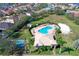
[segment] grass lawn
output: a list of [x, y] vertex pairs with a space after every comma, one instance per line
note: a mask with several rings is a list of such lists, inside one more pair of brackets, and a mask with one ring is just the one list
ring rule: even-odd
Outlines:
[[[32, 22], [33, 25], [42, 23], [48, 21], [54, 23], [64, 23], [68, 25], [68, 27], [69, 25], [73, 33], [69, 34], [71, 35], [66, 36], [62, 36], [64, 39], [64, 41], [68, 42], [63, 46], [68, 47], [73, 47], [73, 44], [72, 44], [74, 40], [75, 40], [77, 35], [79, 35], [78, 30], [79, 32], [79, 25], [77, 25], [72, 21], [67, 18], [66, 17], [65, 15], [61, 16], [57, 15], [51, 15], [47, 17], [46, 18], [35, 21]], [[32, 50], [34, 49], [33, 44], [33, 42], [35, 40], [30, 38], [32, 38], [32, 37], [28, 29], [22, 29], [21, 32], [22, 35], [20, 37], [25, 39], [29, 41], [30, 47], [29, 49]], [[43, 52], [42, 52], [39, 54], [37, 52], [33, 53], [30, 54], [32, 55], [53, 55], [52, 51], [45, 51]], [[71, 53], [70, 54], [67, 52], [63, 52], [61, 55], [79, 55], [79, 50], [75, 50], [77, 51], [71, 51]], [[32, 42], [31, 40], [32, 40], [33, 40]], [[58, 55], [58, 54], [57, 53], [57, 55]]]

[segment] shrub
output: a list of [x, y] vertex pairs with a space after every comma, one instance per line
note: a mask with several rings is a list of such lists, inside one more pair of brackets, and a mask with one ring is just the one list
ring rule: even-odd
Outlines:
[[73, 46], [75, 49], [79, 49], [79, 39], [78, 39], [74, 41]]
[[74, 20], [74, 15], [72, 14], [68, 14], [66, 15], [68, 19], [69, 17], [70, 20]]
[[79, 17], [76, 17], [75, 20], [74, 20], [77, 25], [79, 25]]

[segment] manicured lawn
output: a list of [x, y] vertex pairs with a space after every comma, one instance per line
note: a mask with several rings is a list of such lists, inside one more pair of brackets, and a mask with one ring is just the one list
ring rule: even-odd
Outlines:
[[[79, 33], [79, 25], [77, 25], [72, 21], [68, 19], [65, 15], [61, 16], [57, 15], [51, 15], [47, 17], [46, 18], [35, 21], [32, 22], [33, 25], [38, 24], [49, 21], [49, 22], [56, 23], [64, 23], [68, 25], [68, 27], [69, 25], [72, 31], [72, 33], [66, 36], [62, 35], [62, 36], [64, 39], [64, 41], [68, 42], [63, 46], [68, 47], [73, 47], [73, 43], [76, 38], [77, 35], [79, 35], [78, 31]], [[34, 50], [33, 43], [34, 43], [34, 39], [32, 39], [32, 35], [30, 33], [28, 29], [22, 29], [21, 31], [22, 35], [20, 37], [25, 39], [29, 41], [30, 46], [30, 50]], [[52, 51], [46, 51], [42, 52], [39, 54], [36, 52], [31, 53], [31, 55], [53, 55]], [[63, 52], [61, 55], [79, 55], [79, 50], [75, 51], [71, 51], [71, 53], [70, 54], [67, 52]], [[58, 55], [58, 54], [57, 53], [57, 55]]]

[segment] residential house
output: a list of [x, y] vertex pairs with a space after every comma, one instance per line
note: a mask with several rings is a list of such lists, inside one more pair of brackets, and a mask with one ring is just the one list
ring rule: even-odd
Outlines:
[[54, 5], [55, 7], [59, 7], [64, 10], [69, 9], [73, 9], [75, 7], [74, 4], [62, 3], [55, 3]]
[[16, 12], [14, 9], [15, 8], [7, 8], [0, 11], [6, 15], [9, 15]]
[[[40, 13], [44, 11], [55, 10], [55, 5], [51, 3], [48, 3], [46, 7], [41, 9], [41, 10], [36, 11], [33, 9], [32, 11], [35, 13]], [[40, 4], [36, 4], [34, 7], [34, 8], [38, 6], [36, 5], [38, 5]]]
[[13, 26], [13, 23], [5, 22], [1, 22], [0, 25], [0, 35], [2, 35], [4, 30], [5, 30]]
[[5, 14], [3, 12], [2, 13], [0, 9], [0, 17], [3, 17]]
[[66, 12], [67, 14], [71, 14], [75, 17], [79, 17], [79, 11], [73, 10], [67, 10]]
[[14, 22], [14, 20], [8, 16], [6, 16], [6, 19], [0, 21], [0, 34], [1, 36], [3, 34], [3, 30], [4, 32], [7, 28], [8, 29], [13, 26]]

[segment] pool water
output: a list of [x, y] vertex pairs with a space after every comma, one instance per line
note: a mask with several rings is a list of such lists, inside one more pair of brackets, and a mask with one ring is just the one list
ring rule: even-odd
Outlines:
[[48, 32], [51, 28], [52, 29], [54, 28], [51, 26], [47, 26], [37, 31], [43, 34], [48, 34]]
[[24, 40], [16, 40], [16, 46], [19, 48], [24, 48], [25, 42]]

